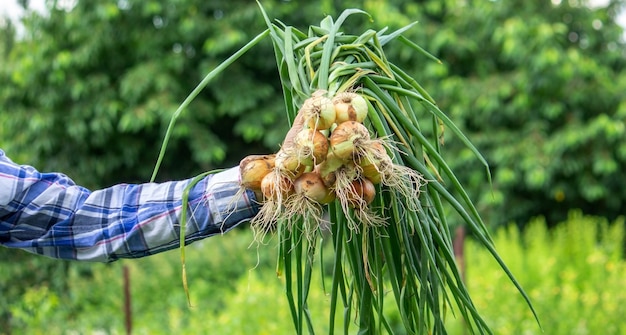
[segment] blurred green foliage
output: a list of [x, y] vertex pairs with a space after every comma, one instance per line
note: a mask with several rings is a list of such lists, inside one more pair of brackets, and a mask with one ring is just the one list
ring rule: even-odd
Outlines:
[[[542, 322], [544, 334], [625, 334], [626, 328], [623, 318], [626, 312], [626, 292], [622, 289], [626, 283], [624, 276], [626, 265], [623, 258], [624, 228], [624, 216], [610, 223], [603, 217], [583, 216], [579, 211], [570, 212], [569, 218], [554, 229], [548, 229], [545, 219], [535, 219], [528, 223], [525, 230], [521, 231], [514, 225], [499, 230], [493, 238], [500, 255], [530, 296]], [[467, 284], [474, 301], [482, 315], [492, 327], [494, 334], [542, 334], [521, 297], [517, 296], [515, 288], [501, 272], [497, 265], [481, 245], [471, 241], [466, 245]], [[456, 327], [451, 324], [450, 329]]]
[[[239, 229], [222, 236], [191, 245], [187, 251], [187, 259], [192, 307], [188, 308], [180, 277], [180, 254], [172, 251], [142, 259], [108, 264], [73, 264], [63, 279], [69, 283], [65, 289], [54, 288], [48, 281], [32, 282], [23, 294], [15, 297], [8, 308], [14, 315], [8, 328], [12, 334], [123, 334], [124, 328], [122, 267], [129, 267], [132, 297], [133, 334], [292, 334], [293, 330], [282, 279], [275, 276], [276, 249], [272, 246], [250, 246], [251, 232]], [[605, 219], [572, 212], [568, 220], [550, 231], [544, 219], [534, 219], [522, 233], [516, 225], [500, 229], [493, 237], [500, 254], [529, 294], [540, 316], [545, 334], [557, 335], [586, 334], [623, 334], [626, 329], [622, 320], [626, 307], [623, 276], [626, 266], [623, 256], [624, 218], [611, 223]], [[477, 308], [496, 334], [542, 334], [522, 298], [489, 253], [480, 245], [470, 240], [466, 246], [467, 284]], [[318, 333], [328, 333], [328, 297], [320, 278], [316, 276], [313, 281], [309, 306]], [[460, 319], [450, 314], [448, 329], [450, 334], [463, 334]], [[356, 333], [356, 325], [350, 329]]]
[[[25, 20], [26, 35], [14, 43], [0, 72], [2, 87], [0, 98], [2, 128], [2, 146], [16, 161], [32, 164], [42, 169], [63, 171], [87, 187], [99, 187], [122, 181], [146, 181], [154, 165], [165, 127], [176, 108], [207, 72], [265, 28], [257, 8], [241, 1], [216, 2], [194, 1], [100, 1], [79, 2], [71, 11], [52, 7], [48, 16], [41, 17], [33, 13]], [[213, 168], [218, 164], [234, 164], [245, 153], [264, 151], [260, 146], [275, 146], [287, 128], [287, 120], [280, 120], [282, 103], [276, 88], [278, 84], [270, 42], [258, 47], [232, 67], [195, 101], [179, 122], [174, 133], [161, 179], [179, 178]]]
[[[12, 334], [34, 334], [38, 332], [52, 334], [64, 334], [73, 330], [82, 333], [101, 331], [108, 333], [124, 333], [123, 267], [129, 268], [133, 312], [132, 317], [138, 333], [161, 334], [181, 334], [210, 322], [218, 322], [217, 317], [235, 296], [238, 285], [254, 272], [271, 282], [275, 282], [276, 300], [284, 300], [273, 270], [277, 252], [270, 247], [263, 247], [260, 251], [251, 242], [253, 233], [242, 229], [237, 229], [227, 234], [187, 246], [186, 259], [192, 307], [188, 307], [188, 303], [182, 286], [180, 253], [176, 250], [141, 259], [120, 261], [109, 264], [69, 262], [31, 256], [23, 252], [12, 250], [14, 255], [4, 254], [2, 260], [11, 257], [12, 262], [2, 262], [2, 268], [23, 272], [22, 277], [10, 276], [16, 273], [2, 274], [0, 282], [4, 284], [1, 311], [12, 314], [0, 327]], [[66, 284], [60, 285], [54, 281], [36, 277], [36, 270], [24, 271], [24, 265], [29, 262], [15, 262], [16, 256], [30, 256], [50, 277]], [[44, 266], [67, 264], [67, 270], [59, 274], [45, 270]], [[21, 294], [14, 294], [4, 288], [17, 287], [22, 290]], [[287, 322], [285, 328], [294, 326]]]
[[439, 102], [486, 157], [491, 165], [493, 174], [493, 193], [486, 187], [479, 166], [468, 152], [455, 150], [453, 139], [447, 149], [459, 155], [455, 167], [464, 177], [468, 189], [474, 193], [485, 216], [495, 225], [512, 221], [525, 222], [533, 216], [543, 215], [552, 223], [564, 219], [570, 208], [581, 208], [586, 212], [613, 218], [623, 213], [622, 205], [626, 199], [626, 180], [620, 176], [626, 167], [626, 101], [623, 94], [626, 90], [626, 51], [624, 44], [623, 29], [613, 24], [612, 17], [623, 3], [612, 1], [606, 9], [592, 10], [574, 1], [562, 1], [557, 7], [548, 2], [497, 1], [492, 2], [475, 1], [465, 6], [452, 7], [443, 12], [441, 28], [425, 46], [444, 60], [445, 70], [441, 69], [430, 79], [439, 80], [438, 84], [425, 84]]
[[[569, 208], [583, 208], [585, 212], [614, 218], [621, 213], [621, 205], [626, 199], [626, 180], [619, 176], [626, 168], [626, 104], [622, 95], [626, 90], [626, 49], [622, 30], [613, 19], [624, 3], [620, 0], [609, 1], [607, 7], [589, 9], [584, 1], [543, 2], [530, 4], [523, 1], [392, 0], [382, 1], [263, 1], [269, 15], [302, 29], [348, 7], [359, 7], [371, 13], [373, 22], [358, 16], [347, 21], [345, 31], [361, 32], [368, 28], [398, 28], [417, 20], [419, 24], [405, 35], [441, 59], [443, 64], [434, 63], [397, 42], [386, 50], [395, 63], [418, 79], [491, 163], [494, 184], [490, 187], [480, 163], [452, 136], [445, 136], [444, 155], [477, 203], [488, 222], [496, 225], [543, 215], [552, 223], [566, 217]], [[25, 32], [16, 40], [14, 24], [2, 28], [0, 83], [0, 145], [14, 160], [46, 170], [63, 171], [87, 187], [100, 187], [119, 182], [147, 181], [156, 160], [159, 146], [172, 113], [203, 76], [265, 28], [255, 1], [167, 1], [80, 1], [69, 11], [50, 2], [50, 15], [29, 14], [24, 20]], [[213, 81], [183, 114], [177, 125], [158, 179], [183, 178], [215, 167], [236, 164], [243, 155], [275, 151], [288, 127], [270, 40], [262, 42]]]

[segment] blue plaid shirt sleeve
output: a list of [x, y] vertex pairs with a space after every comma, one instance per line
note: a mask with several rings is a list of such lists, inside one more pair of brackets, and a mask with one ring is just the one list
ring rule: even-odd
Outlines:
[[[62, 173], [41, 173], [32, 167], [15, 164], [0, 149], [0, 245], [23, 249], [30, 252], [56, 258], [105, 262], [111, 262], [121, 258], [138, 258], [179, 247], [183, 191], [192, 180], [141, 184], [121, 184], [93, 192], [76, 184]], [[188, 200], [188, 218], [185, 234], [186, 244], [211, 236], [223, 233], [252, 218], [258, 212], [259, 206], [251, 191], [240, 192], [239, 168], [232, 168], [222, 172], [207, 176], [191, 189]]]

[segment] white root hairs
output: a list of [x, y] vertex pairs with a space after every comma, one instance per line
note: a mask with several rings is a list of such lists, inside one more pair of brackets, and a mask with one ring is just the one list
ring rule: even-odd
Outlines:
[[291, 211], [293, 196], [290, 183], [285, 182], [287, 176], [285, 172], [278, 168], [274, 168], [273, 179], [270, 184], [271, 188], [265, 195], [264, 201], [258, 213], [251, 221], [251, 226], [254, 232], [255, 240], [261, 244], [264, 240], [267, 233], [275, 230], [278, 220], [282, 218], [290, 218], [285, 215]]
[[[357, 192], [352, 184], [354, 180], [358, 179], [359, 175], [357, 170], [352, 168], [343, 166], [335, 172], [336, 176], [336, 181], [333, 189], [336, 194], [347, 221], [348, 227], [351, 231], [356, 232], [360, 231], [360, 226], [373, 227], [378, 227], [386, 225], [385, 219], [373, 211], [363, 197]], [[349, 215], [352, 211], [355, 215]]]
[[387, 150], [397, 150], [391, 144], [388, 138], [378, 138], [369, 141], [358, 148], [356, 154], [359, 159], [367, 159], [372, 162], [376, 162], [375, 167], [380, 175], [381, 180], [381, 184], [396, 192], [407, 201], [402, 202], [406, 205], [408, 210], [415, 211], [419, 210], [419, 197], [422, 191], [422, 187], [427, 183], [426, 179], [418, 172], [409, 167], [394, 163], [390, 156], [386, 152], [381, 152], [374, 149], [376, 145], [381, 145]]
[[381, 172], [381, 183], [386, 186], [398, 192], [401, 196], [407, 200], [405, 203], [409, 211], [419, 211], [419, 197], [422, 191], [422, 186], [426, 185], [426, 179], [416, 171], [408, 167], [392, 163], [385, 171]]
[[296, 225], [296, 220], [292, 220], [288, 226], [289, 231], [299, 230], [302, 233], [298, 236], [304, 236], [310, 244], [314, 244], [322, 221], [323, 221], [323, 210], [322, 205], [309, 198], [302, 194], [296, 194], [293, 198], [291, 209], [291, 213], [285, 213], [291, 218], [302, 218], [301, 225]]

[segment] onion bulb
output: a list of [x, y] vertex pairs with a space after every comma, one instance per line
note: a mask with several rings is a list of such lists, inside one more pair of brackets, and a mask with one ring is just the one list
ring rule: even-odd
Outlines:
[[339, 159], [331, 152], [330, 152], [325, 160], [320, 164], [316, 166], [316, 170], [321, 177], [324, 183], [328, 187], [333, 187], [336, 181], [336, 174], [340, 169], [345, 168], [344, 164], [352, 164]]
[[330, 128], [335, 122], [336, 114], [334, 105], [331, 99], [323, 95], [324, 91], [317, 91], [303, 103], [302, 109], [304, 120], [304, 124], [309, 128], [317, 130], [325, 130]]
[[289, 195], [293, 193], [293, 184], [289, 178], [289, 177], [279, 173], [275, 170], [270, 172], [262, 179], [261, 184], [261, 191], [265, 199], [275, 200], [279, 202], [284, 199], [286, 199]]
[[364, 207], [368, 205], [374, 200], [376, 193], [375, 187], [373, 183], [369, 180], [365, 178], [360, 178], [352, 182], [350, 192], [346, 192], [346, 200], [352, 207], [356, 208], [360, 208]]
[[377, 184], [381, 183], [382, 179], [382, 172], [387, 170], [389, 165], [393, 163], [390, 156], [388, 154], [385, 147], [382, 142], [378, 140], [373, 140], [368, 146], [364, 154], [359, 159], [357, 163], [360, 168], [362, 176]]
[[294, 151], [296, 152], [301, 163], [305, 165], [310, 166], [318, 164], [325, 160], [328, 153], [329, 145], [328, 139], [322, 132], [312, 129], [304, 129], [297, 133], [294, 142]]
[[278, 171], [284, 175], [294, 179], [301, 175], [306, 170], [307, 166], [304, 161], [301, 160], [293, 148], [287, 150], [280, 150], [277, 154], [275, 160], [275, 166]]
[[341, 123], [347, 121], [355, 121], [361, 123], [364, 121], [367, 116], [368, 110], [368, 106], [366, 100], [360, 95], [353, 92], [343, 92], [338, 94], [332, 99], [336, 115], [336, 123]]
[[376, 164], [368, 164], [370, 165], [361, 166], [361, 173], [363, 177], [368, 179], [369, 180], [374, 184], [380, 184], [382, 181], [382, 176]]
[[369, 130], [361, 123], [354, 121], [347, 121], [338, 124], [331, 134], [330, 139], [330, 146], [332, 151], [337, 158], [345, 160], [353, 160], [356, 152], [357, 156], [361, 150], [370, 140]]
[[268, 173], [272, 171], [275, 165], [275, 155], [251, 155], [246, 157], [241, 161], [239, 166], [242, 186], [253, 191], [257, 192], [261, 190], [261, 181]]
[[335, 199], [335, 195], [324, 183], [320, 175], [315, 172], [307, 172], [294, 181], [294, 189], [296, 194], [302, 195], [309, 199], [321, 204], [327, 204], [331, 202]]

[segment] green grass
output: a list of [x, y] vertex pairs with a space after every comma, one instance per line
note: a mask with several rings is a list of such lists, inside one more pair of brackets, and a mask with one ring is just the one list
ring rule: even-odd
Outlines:
[[[294, 334], [287, 301], [284, 297], [284, 283], [275, 273], [276, 247], [267, 245], [260, 250], [249, 248], [251, 235], [250, 231], [240, 229], [197, 243], [187, 248], [188, 271], [192, 308], [188, 308], [184, 290], [181, 285], [179, 252], [172, 251], [142, 259], [111, 264], [87, 264], [71, 263], [67, 281], [71, 284], [66, 292], [54, 291], [44, 282], [32, 288], [11, 307], [16, 317], [12, 334], [112, 334], [124, 334], [122, 306], [122, 266], [130, 266], [133, 300], [134, 334]], [[467, 283], [477, 309], [496, 334], [538, 334], [561, 335], [590, 334], [626, 334], [626, 324], [622, 318], [626, 313], [626, 264], [623, 258], [624, 220], [608, 223], [605, 219], [573, 213], [567, 221], [550, 231], [542, 219], [534, 220], [523, 233], [514, 227], [499, 230], [493, 235], [498, 252], [527, 291], [541, 319], [545, 332], [541, 333], [525, 302], [491, 255], [478, 243], [469, 240], [466, 247]], [[328, 333], [328, 314], [329, 284], [324, 291], [316, 271], [313, 276], [308, 304], [313, 317], [315, 330], [321, 333]], [[459, 320], [448, 314], [447, 325], [450, 334], [463, 334]], [[391, 307], [388, 320], [393, 330], [402, 330], [402, 322]], [[339, 310], [336, 323], [340, 329], [343, 325], [343, 310]], [[323, 265], [329, 275], [333, 265], [330, 261]], [[349, 330], [354, 334], [358, 327], [352, 326]]]
[[[626, 334], [626, 323], [623, 318], [626, 313], [626, 265], [623, 259], [624, 237], [624, 223], [623, 219], [610, 224], [602, 218], [584, 216], [574, 211], [567, 221], [550, 231], [542, 219], [533, 220], [522, 233], [514, 226], [500, 230], [493, 236], [499, 253], [529, 295], [539, 315], [545, 334], [568, 334]], [[466, 246], [467, 280], [468, 288], [480, 313], [491, 326], [495, 334], [542, 334], [524, 302], [487, 252], [477, 243], [470, 241]], [[452, 334], [462, 334], [458, 324], [451, 323], [450, 329]]]

